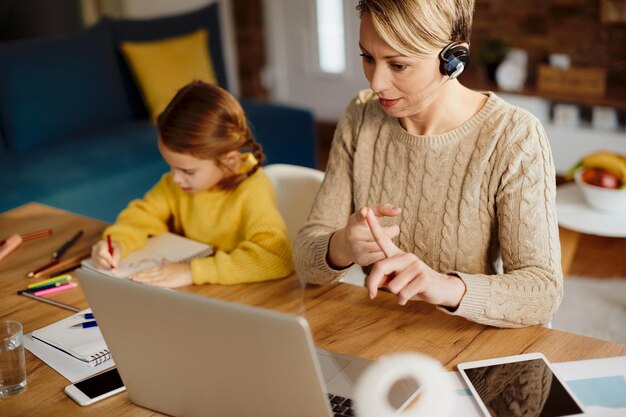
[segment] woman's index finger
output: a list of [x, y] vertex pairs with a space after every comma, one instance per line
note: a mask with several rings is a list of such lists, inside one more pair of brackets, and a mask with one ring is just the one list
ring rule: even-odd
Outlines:
[[391, 257], [400, 252], [399, 248], [398, 248], [386, 234], [380, 225], [373, 211], [370, 208], [367, 212], [366, 219], [369, 227], [376, 242], [379, 246], [387, 258]]

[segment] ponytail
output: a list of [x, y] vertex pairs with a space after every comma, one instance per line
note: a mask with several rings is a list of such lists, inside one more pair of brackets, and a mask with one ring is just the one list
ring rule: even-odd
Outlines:
[[254, 174], [261, 166], [265, 161], [266, 157], [261, 144], [256, 141], [248, 128], [247, 133], [248, 136], [246, 141], [240, 150], [241, 151], [249, 150], [257, 161], [257, 163], [244, 173], [236, 174], [223, 179], [219, 184], [220, 187], [224, 189], [233, 189], [246, 179]]

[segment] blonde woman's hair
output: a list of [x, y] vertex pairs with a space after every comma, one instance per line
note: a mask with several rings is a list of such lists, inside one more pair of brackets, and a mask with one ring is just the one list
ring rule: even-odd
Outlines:
[[368, 12], [374, 27], [379, 36], [390, 46], [402, 54], [410, 57], [423, 58], [438, 54], [445, 46], [454, 41], [469, 43], [475, 0], [360, 0], [357, 7], [361, 15]]

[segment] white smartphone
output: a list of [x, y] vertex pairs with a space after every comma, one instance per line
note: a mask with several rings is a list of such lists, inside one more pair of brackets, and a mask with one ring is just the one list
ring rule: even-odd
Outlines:
[[584, 410], [582, 405], [559, 376], [544, 355], [540, 353], [525, 354], [458, 364], [457, 367], [484, 415], [488, 417], [505, 417], [521, 415], [531, 417], [571, 417], [578, 416], [591, 417]]
[[89, 405], [101, 400], [122, 392], [126, 389], [116, 368], [115, 367], [70, 385], [66, 386], [64, 390], [66, 394], [80, 405], [83, 406]]

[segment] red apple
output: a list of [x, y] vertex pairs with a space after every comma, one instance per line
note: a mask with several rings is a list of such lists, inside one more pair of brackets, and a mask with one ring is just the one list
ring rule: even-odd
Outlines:
[[586, 168], [582, 174], [582, 180], [586, 183], [597, 186], [610, 189], [614, 189], [619, 188], [620, 184], [619, 180], [616, 176], [609, 172], [600, 168]]

